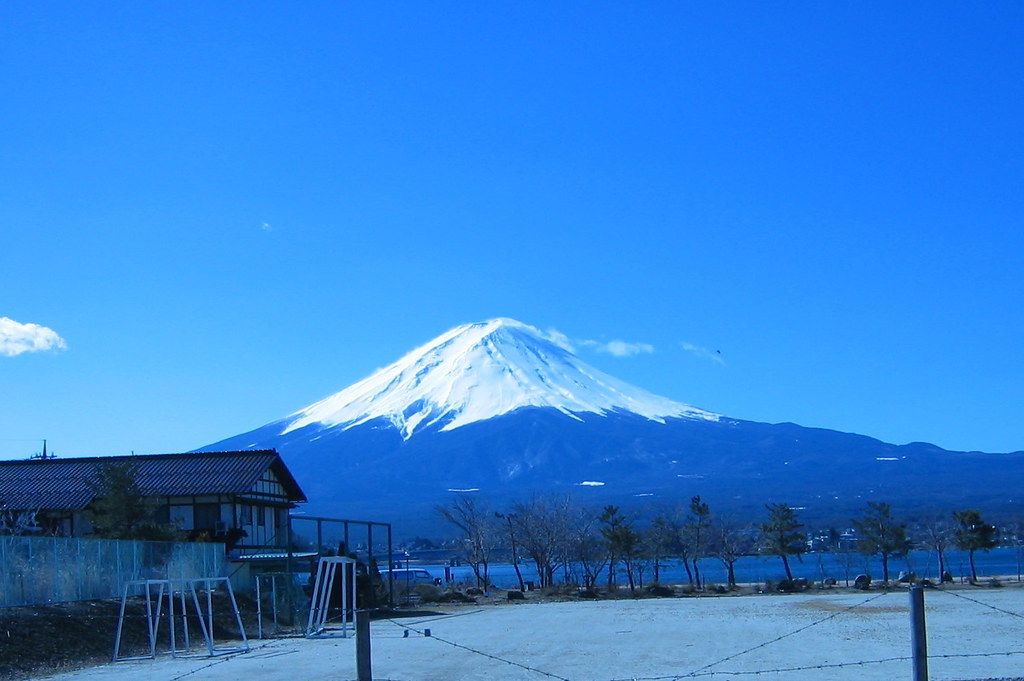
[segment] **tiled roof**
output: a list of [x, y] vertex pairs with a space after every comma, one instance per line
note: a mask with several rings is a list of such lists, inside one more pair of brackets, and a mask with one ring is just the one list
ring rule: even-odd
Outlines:
[[275, 450], [249, 450], [240, 451], [61, 459], [41, 459], [14, 461], [0, 461], [0, 509], [21, 510], [52, 509], [83, 509], [89, 504], [94, 494], [88, 484], [97, 478], [99, 466], [104, 462], [129, 461], [137, 467], [137, 482], [145, 496], [178, 496], [245, 493], [251, 491], [262, 474], [270, 467], [284, 487], [291, 502], [306, 502], [305, 495]]

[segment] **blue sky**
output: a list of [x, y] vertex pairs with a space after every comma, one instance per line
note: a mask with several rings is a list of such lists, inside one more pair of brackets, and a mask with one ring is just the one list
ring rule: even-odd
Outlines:
[[[568, 335], [591, 364], [656, 393], [734, 417], [856, 431], [892, 442], [929, 441], [951, 449], [1024, 450], [1022, 331], [1024, 179], [1024, 6], [1018, 3], [476, 3], [40, 2], [0, 4], [0, 265], [0, 447], [0, 457], [17, 458], [38, 451], [42, 437], [61, 456], [185, 451], [261, 425], [335, 392], [457, 324], [505, 316]], [[611, 341], [623, 342], [619, 355], [598, 350]]]

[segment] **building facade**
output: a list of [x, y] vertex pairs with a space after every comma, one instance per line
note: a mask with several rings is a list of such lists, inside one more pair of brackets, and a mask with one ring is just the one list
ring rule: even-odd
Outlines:
[[104, 465], [126, 465], [139, 489], [153, 509], [153, 518], [159, 524], [175, 527], [190, 540], [224, 541], [230, 549], [244, 552], [286, 548], [289, 542], [289, 512], [307, 498], [275, 449], [247, 451], [215, 452], [64, 459], [58, 458], [0, 461], [0, 511], [10, 525], [12, 518], [31, 519], [30, 530], [39, 533], [73, 537], [89, 536], [93, 529], [87, 512], [97, 495], [97, 485]]

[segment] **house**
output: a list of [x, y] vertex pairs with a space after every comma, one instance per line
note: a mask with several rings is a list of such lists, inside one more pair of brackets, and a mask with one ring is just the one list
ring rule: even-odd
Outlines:
[[144, 495], [153, 500], [156, 520], [161, 523], [172, 523], [195, 539], [206, 533], [213, 541], [222, 541], [243, 552], [287, 547], [289, 542], [289, 510], [308, 500], [276, 450], [237, 451], [85, 458], [50, 458], [0, 462], [0, 511], [9, 514], [34, 513], [36, 522], [43, 532], [72, 537], [87, 536], [92, 529], [85, 513], [95, 495], [92, 483], [98, 479], [100, 466], [112, 462], [129, 462], [135, 470], [135, 480]]

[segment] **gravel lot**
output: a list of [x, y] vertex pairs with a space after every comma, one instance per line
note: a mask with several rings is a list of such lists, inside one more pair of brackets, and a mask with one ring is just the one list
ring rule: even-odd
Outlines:
[[[537, 603], [478, 606], [439, 606], [435, 615], [372, 622], [373, 678], [397, 681], [451, 681], [457, 679], [516, 681], [559, 679], [571, 681], [605, 681], [635, 679], [708, 678], [723, 680], [764, 679], [886, 681], [911, 678], [909, 600], [907, 591], [881, 592], [861, 592]], [[1024, 588], [972, 588], [925, 592], [931, 680], [1020, 679], [1024, 663]], [[153, 661], [123, 662], [50, 677], [59, 681], [178, 681], [185, 678], [208, 681], [278, 681], [355, 679], [355, 643], [353, 638], [329, 637], [311, 640], [296, 638], [253, 642], [252, 652], [228, 657], [162, 658]]]

